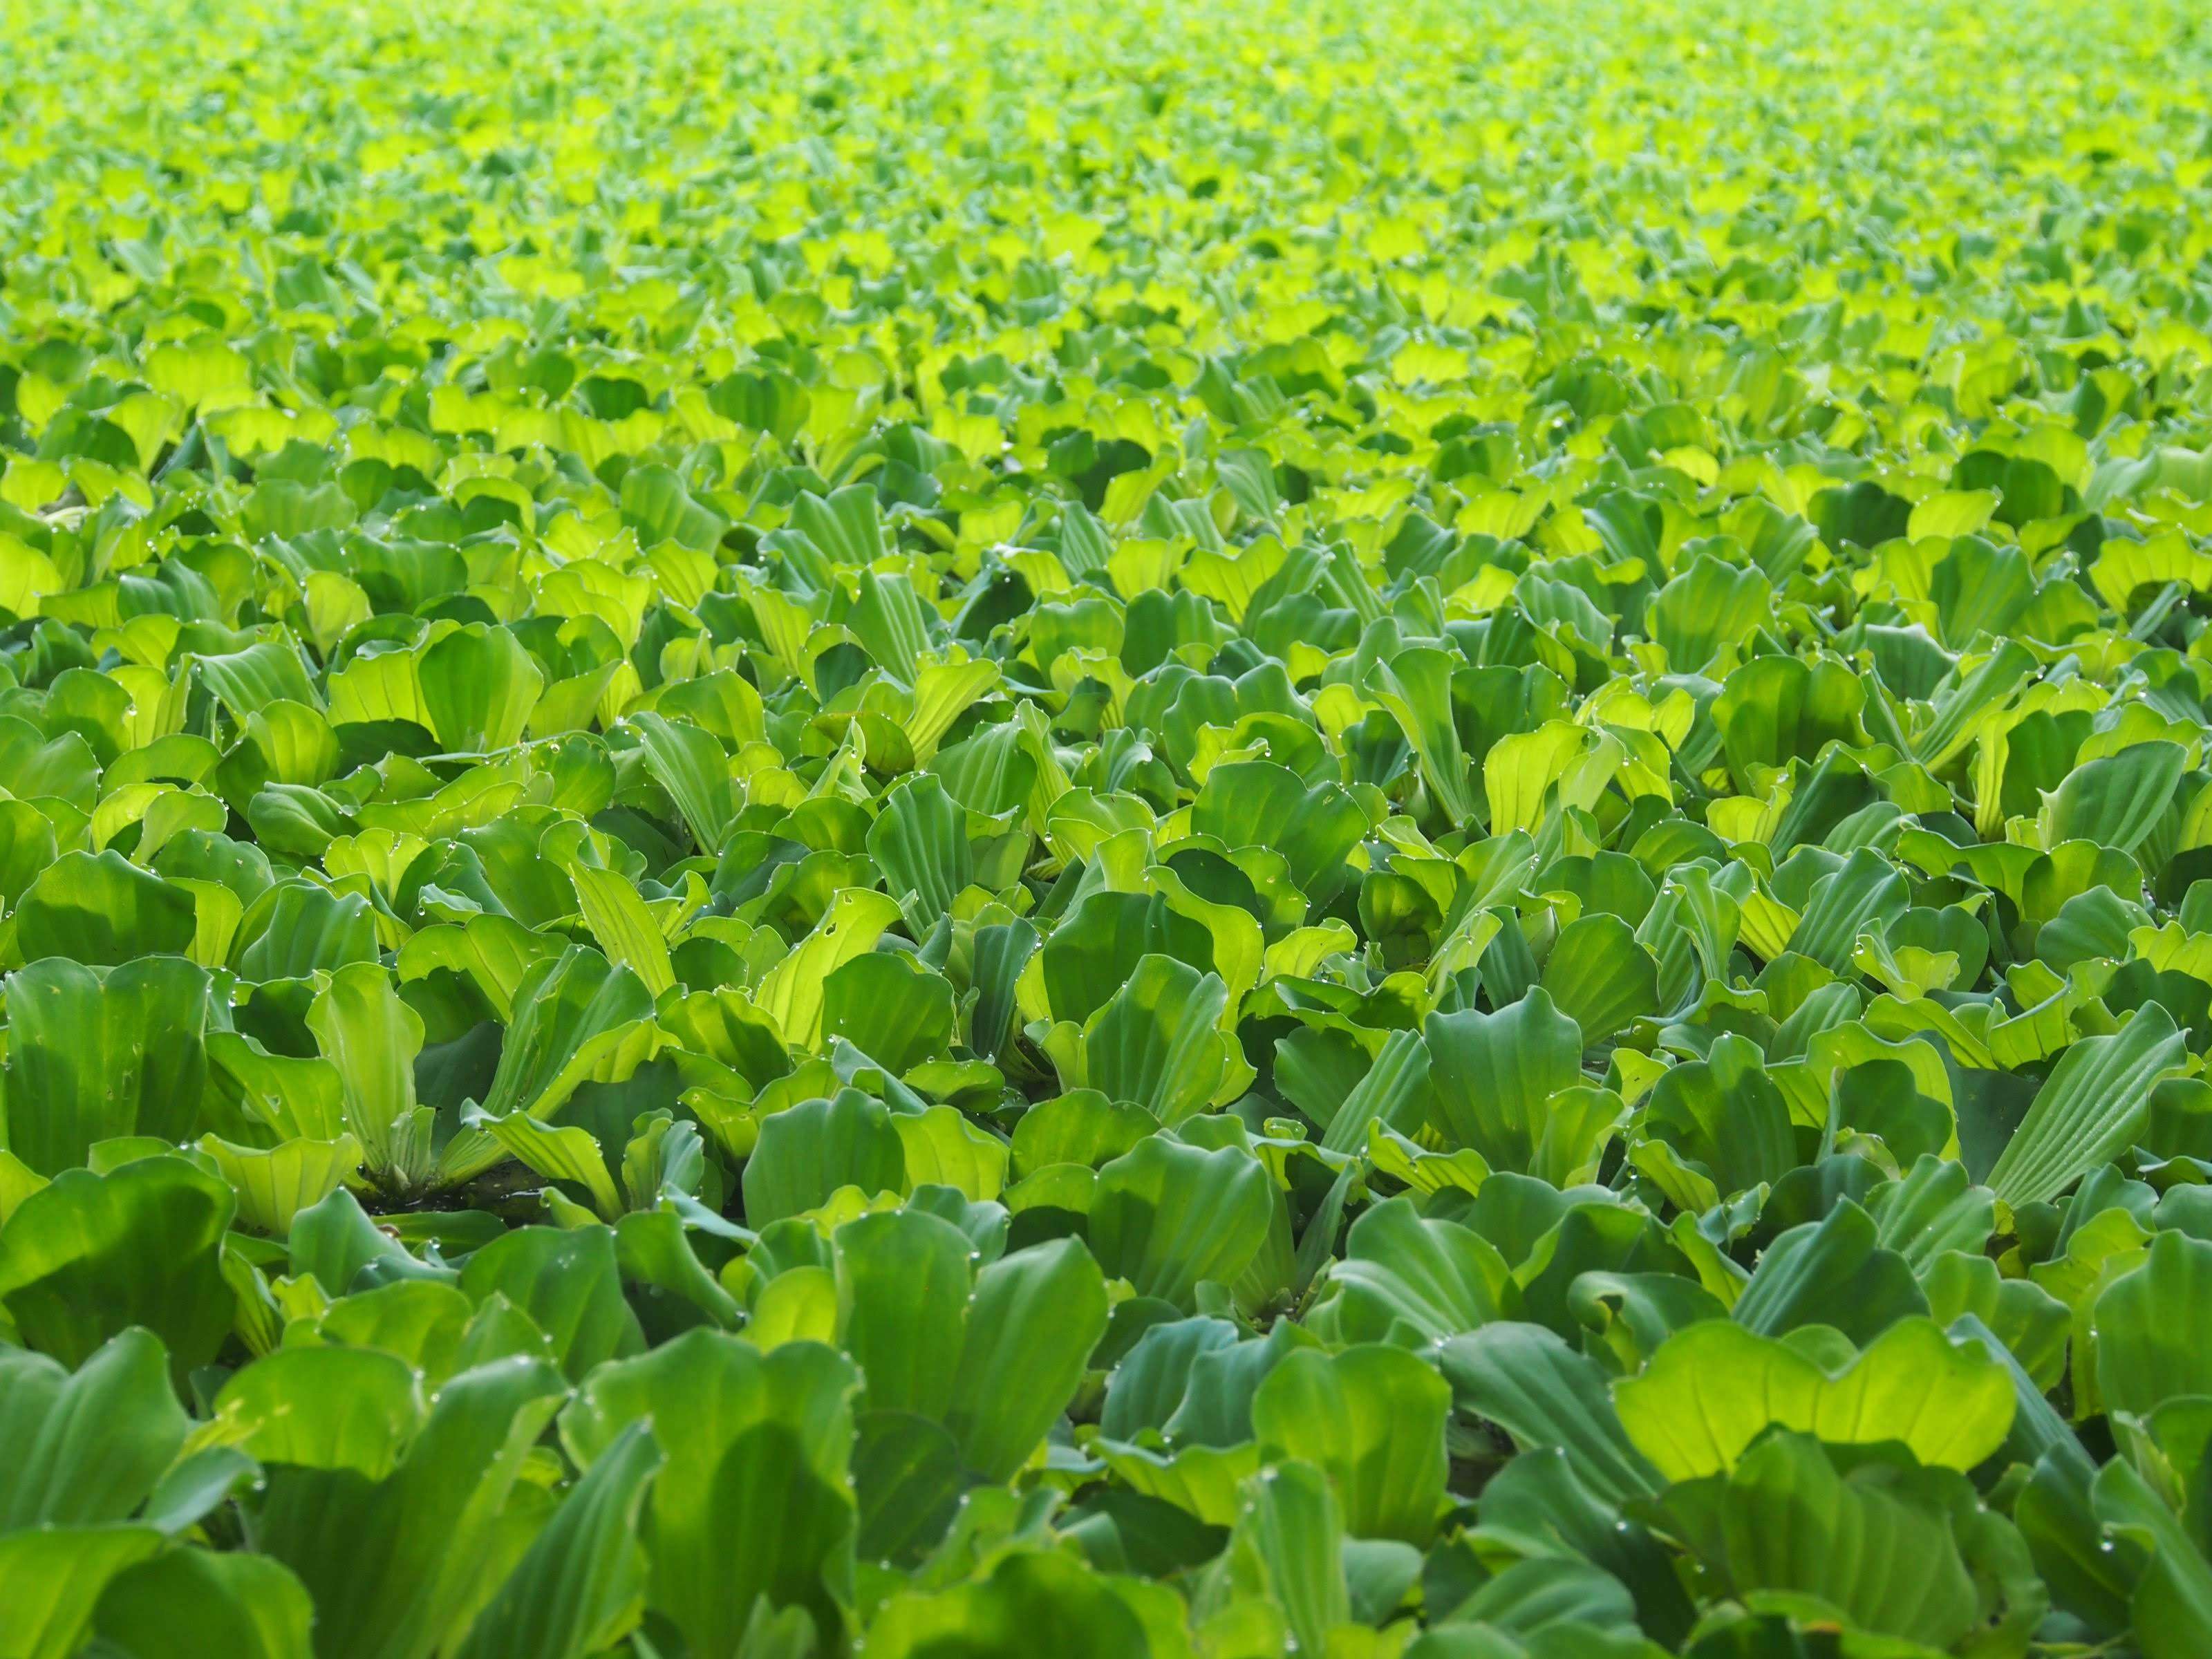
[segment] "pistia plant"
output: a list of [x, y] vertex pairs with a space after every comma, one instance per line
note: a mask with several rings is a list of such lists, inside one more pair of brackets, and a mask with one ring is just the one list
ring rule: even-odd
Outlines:
[[1018, 5], [386, 4], [20, 0], [0, 28], [0, 1659], [2202, 1659], [2212, 1617], [2212, 33], [2182, 0], [1778, 0]]

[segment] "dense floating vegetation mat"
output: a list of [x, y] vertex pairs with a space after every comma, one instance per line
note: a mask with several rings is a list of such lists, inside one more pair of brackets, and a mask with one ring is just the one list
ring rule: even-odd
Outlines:
[[8, 9], [0, 127], [0, 1654], [9, 1659], [1912, 1659], [2212, 1653], [2212, 52], [2191, 6], [1935, 3], [1053, 6], [28, 4]]

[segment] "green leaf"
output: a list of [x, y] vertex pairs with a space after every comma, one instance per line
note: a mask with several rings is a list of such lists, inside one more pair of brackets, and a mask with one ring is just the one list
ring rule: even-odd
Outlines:
[[1732, 1311], [1735, 1322], [1762, 1334], [1776, 1336], [1808, 1326], [1827, 1325], [1863, 1343], [1874, 1338], [1897, 1321], [1928, 1312], [1928, 1302], [1903, 1256], [1880, 1245], [1877, 1227], [1859, 1204], [1844, 1198], [1822, 1219], [1788, 1229], [1768, 1246], [1749, 1282], [1736, 1297]]
[[908, 952], [873, 951], [848, 960], [827, 975], [822, 988], [823, 1034], [828, 1039], [845, 1039], [895, 1075], [904, 1073], [921, 1062], [945, 1053], [957, 1021], [953, 988], [949, 981], [917, 963]]
[[774, 1020], [788, 1047], [811, 1053], [821, 1044], [823, 1012], [823, 983], [832, 972], [850, 960], [873, 949], [885, 930], [900, 919], [898, 905], [886, 895], [854, 888], [837, 894], [813, 930], [764, 976], [755, 995], [755, 1006]]
[[496, 1293], [525, 1313], [551, 1340], [553, 1356], [572, 1382], [581, 1382], [593, 1369], [611, 1359], [638, 1352], [645, 1344], [636, 1317], [623, 1297], [611, 1229], [595, 1225], [574, 1230], [529, 1226], [505, 1233], [471, 1255], [461, 1274], [460, 1289], [480, 1304]]
[[1782, 767], [1793, 759], [1815, 760], [1825, 744], [1835, 740], [1849, 744], [1864, 741], [1858, 717], [1866, 702], [1865, 687], [1845, 665], [1828, 659], [1810, 663], [1789, 656], [1760, 656], [1732, 672], [1712, 704], [1711, 716], [1721, 734], [1728, 768], [1740, 790], [1757, 792], [1757, 769]]
[[1264, 1167], [1249, 1153], [1233, 1146], [1212, 1152], [1155, 1136], [1106, 1164], [1101, 1171], [1090, 1212], [1088, 1237], [1091, 1249], [1108, 1277], [1128, 1279], [1139, 1296], [1152, 1297], [1188, 1310], [1200, 1282], [1231, 1284], [1260, 1252], [1279, 1199]]
[[93, 1142], [137, 1134], [179, 1142], [194, 1134], [207, 1072], [204, 1038], [210, 1012], [206, 971], [178, 957], [153, 957], [104, 970], [50, 957], [9, 976], [5, 983], [9, 1034], [4, 1104], [6, 1144], [33, 1170], [49, 1176], [84, 1162]]
[[375, 1481], [389, 1474], [422, 1419], [424, 1407], [414, 1369], [401, 1357], [369, 1347], [302, 1346], [279, 1349], [233, 1376], [216, 1397], [213, 1415], [224, 1443], [238, 1446], [262, 1463], [282, 1463], [320, 1469], [352, 1469]]
[[1732, 1470], [1759, 1436], [1776, 1425], [1838, 1444], [1903, 1443], [1923, 1464], [1968, 1470], [2004, 1443], [2015, 1405], [2008, 1372], [1976, 1344], [1955, 1345], [1932, 1320], [1902, 1320], [1842, 1366], [1826, 1370], [1790, 1343], [1756, 1334], [1730, 1321], [1710, 1321], [1692, 1325], [1663, 1343], [1642, 1374], [1613, 1385], [1620, 1420], [1638, 1448], [1668, 1480], [1686, 1480]]
[[647, 770], [676, 805], [699, 850], [708, 854], [719, 849], [726, 837], [733, 816], [728, 757], [714, 737], [687, 721], [672, 721], [655, 713], [642, 712], [629, 717], [629, 724], [637, 733]]
[[2057, 791], [2045, 797], [2037, 829], [2044, 847], [2055, 848], [2068, 841], [2082, 840], [2128, 854], [2136, 851], [2165, 813], [2188, 766], [2188, 751], [2176, 743], [2148, 741], [2091, 761], [2068, 772]]
[[945, 1421], [956, 1436], [964, 1464], [983, 1480], [1003, 1482], [1025, 1464], [1074, 1395], [1093, 1351], [1107, 1328], [1109, 1297], [1103, 1273], [1079, 1242], [1066, 1238], [1011, 1253], [977, 1274], [967, 1334]]
[[893, 1597], [879, 1610], [867, 1636], [867, 1659], [929, 1659], [929, 1656], [962, 1655], [962, 1659], [1018, 1659], [1021, 1656], [1048, 1651], [1062, 1659], [1149, 1659], [1170, 1650], [1155, 1647], [1139, 1615], [1108, 1580], [1094, 1573], [1070, 1552], [1014, 1551], [1003, 1555], [988, 1576], [939, 1591], [911, 1591]]
[[[1358, 1082], [1346, 1092], [1328, 1120], [1320, 1145], [1329, 1152], [1353, 1152], [1366, 1149], [1376, 1129], [1412, 1131], [1424, 1115], [1431, 1066], [1429, 1051], [1421, 1034], [1412, 1030], [1392, 1032]], [[1279, 1048], [1276, 1073], [1279, 1086], [1284, 1080], [1285, 1067]]]
[[857, 1415], [851, 1468], [858, 1513], [856, 1548], [860, 1559], [909, 1565], [938, 1543], [952, 1521], [966, 1483], [957, 1445], [950, 1431], [936, 1422], [908, 1413], [867, 1411]]
[[1999, 497], [1995, 490], [1941, 490], [1916, 502], [1908, 522], [1907, 536], [1915, 541], [1928, 537], [1951, 538], [1972, 535], [1985, 527], [1997, 507]]
[[1594, 1493], [1615, 1504], [1657, 1492], [1664, 1480], [1627, 1433], [1607, 1391], [1606, 1375], [1595, 1361], [1568, 1347], [1556, 1334], [1540, 1326], [1502, 1322], [1449, 1340], [1438, 1350], [1438, 1361], [1457, 1404], [1473, 1414], [1500, 1425], [1523, 1449], [1553, 1446], [1562, 1449], [1577, 1477]]
[[453, 753], [480, 753], [506, 749], [520, 739], [545, 682], [544, 674], [513, 632], [502, 627], [469, 623], [434, 636], [417, 660], [416, 675], [430, 730], [445, 749]]
[[1371, 694], [1393, 717], [1419, 761], [1422, 782], [1453, 824], [1465, 825], [1480, 818], [1467, 759], [1453, 718], [1451, 691], [1452, 660], [1444, 652], [1426, 647], [1401, 651], [1388, 662], [1377, 661]]
[[1084, 1030], [1084, 1082], [1117, 1102], [1140, 1107], [1169, 1127], [1217, 1103], [1224, 1090], [1235, 1087], [1241, 1056], [1218, 1025], [1229, 995], [1219, 975], [1202, 973], [1168, 956], [1149, 955], [1140, 958], [1125, 985], [1090, 1020]]
[[738, 1338], [694, 1329], [637, 1358], [604, 1365], [591, 1376], [562, 1419], [562, 1440], [573, 1461], [596, 1462], [629, 1425], [647, 1419], [674, 1444], [650, 1494], [646, 1531], [651, 1540], [647, 1601], [674, 1622], [696, 1653], [733, 1650], [757, 1595], [777, 1607], [804, 1607], [825, 1632], [841, 1622], [831, 1586], [849, 1569], [853, 1509], [845, 1474], [852, 1433], [851, 1399], [859, 1379], [843, 1358], [814, 1343], [788, 1342], [764, 1356]]
[[2212, 1395], [2212, 1350], [2198, 1324], [2212, 1309], [2212, 1243], [2167, 1231], [2156, 1236], [2140, 1264], [2114, 1278], [2096, 1297], [2089, 1321], [2100, 1393], [2107, 1410], [2147, 1415], [2176, 1397]]
[[46, 1357], [15, 1348], [0, 1349], [0, 1441], [17, 1449], [0, 1474], [0, 1534], [35, 1526], [75, 1526], [124, 1521], [137, 1512], [183, 1446], [189, 1423], [172, 1391], [166, 1354], [159, 1340], [144, 1329], [127, 1329], [93, 1352], [73, 1374]]
[[1796, 1166], [1798, 1159], [1789, 1104], [1765, 1073], [1764, 1057], [1754, 1043], [1734, 1034], [1723, 1034], [1712, 1042], [1707, 1060], [1672, 1066], [1658, 1080], [1640, 1117], [1641, 1135], [1630, 1157], [1677, 1206], [1695, 1213], [1761, 1183], [1771, 1186]]
[[321, 1200], [358, 1172], [364, 1158], [358, 1140], [349, 1133], [327, 1140], [295, 1138], [268, 1149], [243, 1147], [206, 1135], [199, 1143], [199, 1150], [210, 1158], [237, 1196], [240, 1224], [281, 1238], [288, 1232], [295, 1215]]
[[2132, 1598], [2133, 1634], [2146, 1659], [2179, 1659], [2200, 1652], [2212, 1636], [2212, 1566], [2180, 1521], [2143, 1477], [2124, 1459], [2116, 1458], [2098, 1470], [2092, 1490], [2094, 1517], [2118, 1537], [2148, 1552], [2149, 1557], [2135, 1587]]
[[908, 1412], [941, 1422], [951, 1401], [967, 1328], [971, 1285], [969, 1239], [957, 1228], [936, 1217], [915, 1211], [896, 1211], [848, 1221], [835, 1236], [835, 1252], [840, 1345], [857, 1365], [866, 1384], [866, 1404], [869, 1409]]
[[0, 903], [12, 909], [40, 872], [55, 861], [58, 844], [53, 822], [25, 799], [0, 801]]
[[123, 1571], [110, 1581], [98, 1604], [94, 1624], [99, 1637], [138, 1659], [198, 1659], [213, 1653], [237, 1659], [311, 1659], [313, 1607], [298, 1579], [281, 1564], [262, 1554], [173, 1549]]
[[196, 905], [191, 893], [129, 863], [112, 850], [99, 853], [67, 852], [40, 872], [23, 895], [15, 911], [15, 957], [25, 963], [59, 956], [91, 966], [117, 966], [144, 956], [188, 954], [197, 934]]
[[1637, 940], [1629, 924], [1618, 916], [1599, 914], [1580, 917], [1562, 928], [1545, 963], [1540, 983], [1565, 1018], [1573, 1020], [1588, 1042], [1601, 1042], [1616, 1037], [1632, 1021], [1659, 1012], [1658, 965]]
[[241, 977], [252, 981], [308, 977], [318, 970], [338, 970], [349, 964], [377, 963], [379, 955], [374, 918], [367, 897], [358, 894], [338, 894], [308, 881], [283, 883], [257, 901], [240, 929], [260, 929], [236, 959]]
[[956, 898], [975, 879], [975, 861], [968, 832], [966, 810], [952, 799], [935, 775], [922, 774], [903, 780], [886, 793], [866, 840], [869, 855], [884, 873], [888, 888], [919, 937], [948, 912]]
[[449, 1277], [417, 1263], [392, 1234], [378, 1227], [350, 1192], [342, 1188], [297, 1215], [286, 1240], [292, 1273], [314, 1277], [327, 1293], [343, 1296], [371, 1265], [398, 1277]]
[[556, 957], [542, 958], [520, 980], [495, 1073], [482, 1103], [485, 1112], [495, 1118], [519, 1109], [543, 1115], [594, 1060], [620, 1041], [628, 1030], [653, 1012], [653, 998], [636, 975], [584, 946], [572, 945]]
[[[1972, 645], [1985, 635], [2002, 636], [2009, 632], [2034, 593], [2033, 576], [2027, 558], [2018, 547], [1998, 547], [1968, 531], [1947, 531], [1954, 539], [1948, 553], [1936, 566], [1929, 585], [1944, 641], [1955, 648]], [[1949, 492], [1917, 504], [1906, 533], [1917, 538], [1923, 532], [1913, 526], [1925, 510], [1938, 521], [1966, 522], [1973, 510], [1959, 499], [1962, 492]], [[1952, 512], [1944, 511], [1947, 497]], [[1986, 499], [1989, 492], [1973, 492]]]
[[1233, 761], [1217, 765], [1209, 771], [1192, 807], [1191, 828], [1199, 834], [1218, 836], [1228, 847], [1265, 846], [1283, 854], [1291, 881], [1316, 904], [1327, 902], [1344, 884], [1346, 858], [1367, 832], [1366, 816], [1340, 784], [1327, 781], [1311, 786], [1287, 767], [1263, 761]]
[[1662, 1500], [1667, 1523], [1687, 1536], [1692, 1550], [1740, 1599], [1839, 1616], [1854, 1626], [1924, 1644], [1922, 1650], [1949, 1649], [1984, 1621], [1984, 1609], [1974, 1571], [1957, 1535], [1951, 1505], [1928, 1471], [1895, 1471], [1872, 1462], [1843, 1474], [1815, 1441], [1781, 1433], [1750, 1450], [1732, 1474], [1677, 1486]]
[[[914, 686], [921, 657], [931, 644], [929, 617], [910, 579], [902, 574], [884, 574], [866, 566], [861, 570], [859, 596], [845, 620], [873, 662], [902, 685]], [[839, 533], [817, 536], [823, 544], [840, 543], [857, 550], [878, 534], [873, 521], [876, 493], [871, 489], [839, 491], [831, 500], [840, 521]], [[855, 525], [848, 508], [856, 505], [866, 512], [866, 526]], [[827, 532], [829, 514], [817, 514], [811, 521], [816, 529]], [[803, 520], [804, 513], [794, 513], [794, 520]]]
[[1432, 1540], [1443, 1501], [1447, 1470], [1443, 1428], [1451, 1404], [1451, 1390], [1434, 1370], [1405, 1349], [1364, 1343], [1328, 1356], [1310, 1350], [1291, 1354], [1272, 1370], [1252, 1401], [1255, 1429], [1267, 1456], [1303, 1459], [1326, 1472], [1342, 1504], [1346, 1530], [1361, 1538], [1391, 1538], [1424, 1547]]
[[711, 555], [729, 527], [726, 520], [696, 500], [679, 475], [669, 467], [656, 465], [633, 467], [623, 475], [619, 495], [623, 520], [637, 531], [641, 544], [647, 546], [670, 540]]
[[1139, 962], [1149, 953], [1173, 957], [1201, 969], [1212, 967], [1212, 943], [1205, 930], [1194, 920], [1170, 908], [1161, 895], [1099, 891], [1084, 896], [1049, 933], [1041, 946], [1034, 971], [1041, 977], [1047, 1003], [1054, 1019], [1085, 1023], [1130, 981]]
[[1423, 1219], [1409, 1198], [1397, 1198], [1376, 1205], [1355, 1220], [1346, 1239], [1343, 1258], [1331, 1266], [1323, 1297], [1311, 1316], [1313, 1328], [1328, 1340], [1340, 1343], [1404, 1340], [1410, 1344], [1439, 1342], [1502, 1317], [1511, 1291], [1510, 1268], [1499, 1252], [1477, 1232], [1449, 1221]]
[[459, 1650], [460, 1659], [581, 1659], [618, 1641], [635, 1618], [645, 1570], [637, 1535], [639, 1515], [649, 1483], [664, 1462], [646, 1424], [640, 1422], [623, 1430], [570, 1490], [555, 1515], [476, 1620]]
[[457, 1627], [483, 1598], [482, 1575], [501, 1553], [503, 1518], [526, 1459], [565, 1394], [557, 1374], [542, 1361], [514, 1357], [466, 1370], [447, 1382], [398, 1466], [382, 1480], [371, 1481], [356, 1470], [285, 1467], [271, 1469], [256, 1530], [261, 1549], [292, 1571], [308, 1591], [315, 1608], [317, 1659], [399, 1659], [427, 1653], [460, 1634]]
[[198, 679], [220, 699], [234, 718], [242, 724], [249, 714], [280, 700], [317, 708], [322, 706], [294, 642], [285, 636], [264, 640], [232, 653], [196, 655], [191, 665]]
[[219, 1251], [234, 1204], [229, 1188], [180, 1157], [149, 1157], [125, 1164], [106, 1176], [70, 1169], [21, 1201], [0, 1229], [0, 1301], [27, 1344], [72, 1367], [82, 1364], [102, 1344], [134, 1325], [143, 1325], [161, 1340], [178, 1373], [210, 1360], [232, 1325], [235, 1299], [219, 1264]]
[[907, 1186], [905, 1146], [887, 1108], [855, 1090], [845, 1089], [832, 1098], [807, 1101], [768, 1117], [760, 1126], [759, 1139], [742, 1176], [745, 1216], [755, 1229], [822, 1205], [842, 1187], [854, 1186], [866, 1194], [904, 1191]]
[[635, 974], [649, 996], [657, 997], [674, 986], [675, 978], [665, 939], [658, 923], [630, 882], [618, 872], [578, 863], [568, 868], [584, 919], [611, 963]]
[[1436, 1628], [1446, 1632], [1460, 1624], [1472, 1624], [1524, 1638], [1535, 1638], [1548, 1631], [1588, 1642], [1595, 1631], [1613, 1627], [1633, 1628], [1636, 1607], [1626, 1589], [1607, 1571], [1571, 1558], [1537, 1557], [1512, 1563], [1483, 1583], [1474, 1594], [1442, 1615]]
[[2185, 1042], [2165, 1008], [2153, 1002], [2137, 1010], [2113, 1034], [2084, 1037], [2066, 1048], [1988, 1176], [1986, 1184], [1999, 1200], [2014, 1207], [2057, 1197], [2083, 1175], [2108, 1161], [2133, 1142], [2146, 1116], [2150, 1088], [2182, 1063]]
[[1559, 1012], [1549, 994], [1539, 987], [1502, 1011], [1487, 1015], [1474, 1009], [1429, 1015], [1423, 1030], [1431, 1060], [1430, 1122], [1448, 1146], [1479, 1152], [1491, 1168], [1536, 1174], [1567, 1185], [1595, 1149], [1586, 1127], [1549, 1110], [1553, 1096], [1582, 1080], [1583, 1033], [1573, 1020]]
[[1329, 1631], [1351, 1621], [1352, 1609], [1344, 1568], [1341, 1510], [1324, 1473], [1310, 1464], [1290, 1461], [1270, 1468], [1243, 1483], [1242, 1508], [1230, 1545], [1232, 1571], [1249, 1559], [1251, 1577], [1280, 1607], [1299, 1651], [1327, 1652]]
[[421, 1017], [398, 995], [382, 963], [373, 960], [339, 969], [317, 994], [306, 1019], [325, 1058], [337, 1068], [342, 1082], [344, 1121], [372, 1170], [404, 1186], [416, 1184], [427, 1171], [400, 1160], [410, 1138], [405, 1127], [416, 1109], [414, 1062], [423, 1044], [424, 1027]]
[[422, 1374], [427, 1387], [439, 1386], [456, 1370], [464, 1337], [474, 1310], [467, 1297], [453, 1286], [433, 1279], [404, 1279], [343, 1297], [318, 1320], [315, 1329], [323, 1341], [382, 1351], [399, 1358]]
[[1660, 590], [1651, 606], [1651, 636], [1666, 652], [1669, 668], [1676, 673], [1701, 673], [1712, 665], [1718, 652], [1742, 640], [1769, 615], [1772, 586], [1759, 570], [1735, 567], [1716, 556], [1696, 559]]
[[0, 763], [3, 763], [18, 798], [29, 801], [48, 799], [65, 802], [89, 815], [98, 797], [100, 765], [84, 735], [70, 730], [42, 743], [42, 731], [27, 720], [11, 718], [0, 724]]
[[465, 1122], [491, 1135], [506, 1152], [541, 1176], [583, 1188], [601, 1218], [611, 1221], [622, 1213], [625, 1206], [601, 1146], [588, 1130], [575, 1125], [548, 1126], [522, 1112], [493, 1119], [479, 1111], [465, 1115]]
[[119, 1575], [162, 1548], [165, 1540], [149, 1526], [110, 1525], [25, 1529], [0, 1535], [0, 1659], [69, 1659], [79, 1650], [102, 1595]]

